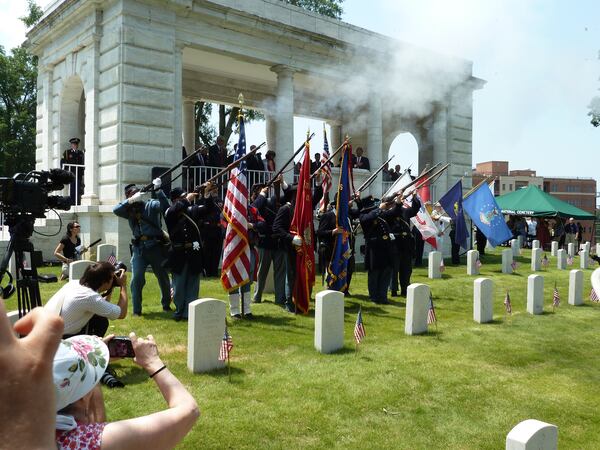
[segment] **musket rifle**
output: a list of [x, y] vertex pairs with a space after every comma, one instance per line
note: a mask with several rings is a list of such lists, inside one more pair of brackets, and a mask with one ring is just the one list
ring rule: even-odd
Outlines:
[[75, 257], [80, 256], [88, 250], [103, 240], [100, 238], [93, 242], [88, 246], [86, 247], [82, 245], [76, 247], [75, 250], [75, 254], [77, 256]]
[[366, 180], [363, 183], [357, 190], [357, 192], [362, 192], [367, 189], [369, 188], [369, 187], [374, 181], [378, 175], [384, 168], [394, 157], [395, 156], [392, 156], [384, 163]]
[[343, 144], [338, 147], [319, 167], [318, 169], [317, 169], [312, 173], [310, 178], [311, 180], [318, 175], [323, 168], [324, 167], [329, 164], [334, 157], [343, 147], [349, 143], [349, 138], [346, 138]]
[[[395, 194], [390, 198], [386, 198], [382, 199], [382, 202], [389, 202], [394, 200], [401, 191], [403, 200], [428, 183], [435, 178], [439, 177], [450, 165], [450, 163], [447, 163], [439, 169], [434, 173], [426, 178], [425, 178], [430, 172], [431, 174], [431, 169], [425, 172], [407, 185], [399, 192]], [[410, 188], [415, 185], [417, 186], [408, 192], [406, 190]], [[437, 164], [435, 167], [440, 164]]]
[[[189, 161], [199, 153], [207, 147], [203, 144], [201, 147], [189, 155], [181, 161], [166, 171], [157, 178], [162, 178], [169, 175], [181, 166], [185, 164]], [[153, 188], [153, 183], [149, 183], [141, 189], [141, 192], [147, 192]]]
[[270, 187], [277, 179], [283, 172], [288, 165], [293, 162], [294, 158], [305, 148], [307, 142], [309, 142], [315, 134], [313, 131], [312, 135], [311, 133], [299, 148], [298, 148], [290, 158], [270, 180], [266, 183], [265, 187]]

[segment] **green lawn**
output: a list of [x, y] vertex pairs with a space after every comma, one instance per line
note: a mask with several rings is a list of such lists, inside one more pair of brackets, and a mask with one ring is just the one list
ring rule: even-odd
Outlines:
[[[526, 288], [530, 254], [526, 250], [515, 275], [501, 275], [499, 251], [482, 257], [481, 275], [493, 278], [495, 284], [494, 323], [479, 325], [472, 320], [473, 277], [467, 277], [464, 264], [458, 267], [447, 266], [442, 280], [427, 280], [426, 268], [414, 270], [412, 281], [430, 284], [439, 321], [437, 331], [421, 336], [404, 336], [405, 299], [395, 297], [390, 305], [375, 305], [367, 300], [366, 273], [357, 273], [351, 285], [353, 296], [346, 301], [346, 347], [334, 355], [319, 355], [313, 348], [313, 316], [292, 316], [273, 304], [271, 294], [265, 303], [252, 307], [257, 320], [229, 323], [235, 346], [232, 352], [232, 383], [225, 370], [199, 375], [190, 374], [186, 367], [187, 324], [174, 322], [160, 307], [157, 284], [150, 274], [145, 291], [145, 317], [116, 321], [110, 332], [125, 334], [132, 330], [141, 335], [154, 334], [166, 364], [191, 389], [201, 408], [201, 418], [179, 448], [308, 448], [503, 449], [506, 435], [515, 424], [530, 417], [558, 425], [560, 449], [600, 449], [600, 346], [595, 342], [599, 333], [600, 306], [589, 302], [591, 268], [585, 271], [584, 307], [568, 306], [568, 271], [555, 270], [555, 258], [551, 258], [551, 269], [540, 272], [545, 276], [545, 314], [535, 317], [526, 313]], [[166, 406], [152, 380], [128, 361], [115, 365], [127, 386], [121, 390], [104, 390], [110, 421], [153, 412]], [[356, 355], [352, 332], [359, 304], [362, 308], [367, 336]], [[217, 279], [201, 280], [201, 297], [226, 298]], [[502, 303], [506, 289], [510, 289], [514, 314], [507, 318]], [[553, 313], [550, 305], [555, 280], [561, 296], [561, 306]], [[44, 302], [58, 285], [41, 285]]]

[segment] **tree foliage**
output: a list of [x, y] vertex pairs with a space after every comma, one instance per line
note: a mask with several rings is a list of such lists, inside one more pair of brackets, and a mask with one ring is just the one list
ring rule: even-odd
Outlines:
[[[31, 170], [35, 167], [36, 104], [37, 58], [30, 54], [26, 47], [22, 45], [7, 53], [0, 45], [0, 176], [10, 176], [18, 172], [26, 172]], [[33, 0], [28, 0], [28, 15], [20, 19], [29, 27], [36, 23], [43, 13]]]
[[286, 0], [287, 3], [327, 16], [337, 19], [341, 19], [343, 11], [341, 4], [342, 4], [344, 0]]

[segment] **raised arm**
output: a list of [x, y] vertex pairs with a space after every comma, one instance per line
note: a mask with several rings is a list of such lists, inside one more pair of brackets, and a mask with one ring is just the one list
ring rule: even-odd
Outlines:
[[153, 379], [168, 404], [168, 409], [149, 415], [107, 424], [102, 435], [102, 450], [154, 450], [171, 449], [184, 438], [199, 417], [199, 411], [196, 401], [180, 382], [169, 370], [160, 359], [156, 345], [152, 336], [145, 339], [137, 338], [132, 332], [131, 337], [134, 349], [136, 355], [134, 361], [143, 368], [150, 375], [154, 374]]

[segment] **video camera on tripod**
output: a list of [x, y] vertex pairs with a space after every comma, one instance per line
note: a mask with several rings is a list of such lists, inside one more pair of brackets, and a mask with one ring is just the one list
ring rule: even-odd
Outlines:
[[[58, 195], [49, 195], [50, 192], [63, 189], [65, 185], [74, 181], [75, 177], [73, 173], [60, 169], [53, 169], [49, 171], [32, 171], [28, 173], [18, 173], [11, 178], [5, 177], [0, 177], [0, 210], [4, 215], [4, 225], [9, 227], [10, 239], [7, 251], [0, 264], [0, 285], [3, 280], [13, 253], [16, 261], [16, 277], [19, 317], [21, 317], [33, 308], [41, 305], [39, 286], [40, 279], [47, 282], [56, 281], [56, 277], [38, 277], [37, 267], [40, 263], [41, 252], [34, 252], [34, 248], [30, 238], [34, 230], [34, 223], [36, 218], [45, 218], [46, 211], [50, 209], [69, 210], [71, 206], [71, 198]], [[0, 292], [12, 294], [16, 289], [9, 286]]]
[[49, 195], [49, 192], [60, 190], [75, 180], [75, 174], [61, 169], [53, 169], [49, 171], [33, 171], [26, 174], [19, 173], [10, 178], [0, 176], [0, 211], [4, 212], [7, 217], [19, 215], [30, 215], [36, 218], [44, 218], [46, 210], [50, 209], [69, 210], [71, 206], [71, 200], [68, 196]]

